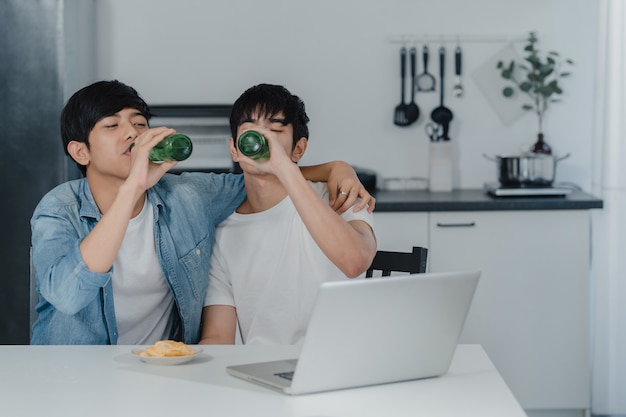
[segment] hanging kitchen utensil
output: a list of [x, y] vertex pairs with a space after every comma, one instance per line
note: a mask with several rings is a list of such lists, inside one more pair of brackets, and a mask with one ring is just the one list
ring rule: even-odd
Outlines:
[[401, 103], [395, 108], [394, 115], [394, 123], [399, 126], [408, 126], [407, 109], [407, 104], [405, 104], [405, 80], [406, 54], [407, 52], [405, 47], [402, 47], [400, 51], [401, 60]]
[[449, 133], [449, 124], [453, 117], [452, 111], [444, 106], [444, 91], [445, 93], [444, 84], [445, 60], [445, 49], [442, 45], [439, 50], [440, 78], [440, 106], [436, 107], [431, 113], [431, 119], [436, 123], [442, 126], [442, 132], [441, 139], [445, 141], [449, 140], [448, 131]]
[[461, 61], [462, 63], [461, 56], [461, 49], [458, 44], [455, 50], [455, 82], [453, 88], [453, 94], [457, 97], [461, 97], [463, 94], [463, 87], [461, 81]]
[[427, 45], [423, 45], [423, 57], [424, 69], [422, 73], [418, 75], [416, 82], [417, 82], [417, 90], [419, 91], [428, 92], [435, 91], [436, 82], [435, 78], [432, 74], [428, 73], [429, 50]]
[[427, 136], [429, 136], [431, 142], [436, 142], [440, 140], [442, 136], [442, 126], [438, 124], [428, 123], [425, 125], [425, 129]]
[[411, 79], [411, 102], [407, 105], [406, 112], [407, 120], [409, 125], [413, 123], [418, 120], [420, 113], [419, 108], [415, 102], [416, 74], [416, 48], [412, 47], [410, 50]]

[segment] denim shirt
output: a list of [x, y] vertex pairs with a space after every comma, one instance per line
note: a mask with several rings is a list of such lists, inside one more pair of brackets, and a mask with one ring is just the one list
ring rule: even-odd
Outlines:
[[[32, 344], [116, 344], [118, 336], [112, 288], [112, 269], [105, 273], [94, 273], [86, 267], [79, 250], [79, 245], [95, 226], [101, 217], [90, 190], [87, 180], [83, 178], [59, 185], [41, 199], [31, 219], [33, 258], [39, 296], [37, 308], [38, 318], [33, 327]], [[157, 255], [167, 282], [175, 299], [173, 337], [193, 345], [199, 341], [201, 317], [209, 275], [209, 267], [216, 225], [230, 215], [245, 197], [243, 176], [230, 174], [185, 173], [180, 175], [167, 174], [154, 186], [147, 191], [147, 197], [154, 211], [154, 229]]]

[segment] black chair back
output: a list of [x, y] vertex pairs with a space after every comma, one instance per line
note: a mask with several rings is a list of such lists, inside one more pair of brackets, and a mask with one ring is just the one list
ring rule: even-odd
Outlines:
[[411, 252], [377, 251], [372, 263], [366, 273], [366, 278], [372, 278], [374, 270], [381, 271], [382, 277], [390, 276], [392, 272], [419, 273], [426, 273], [428, 249], [423, 247], [413, 247]]

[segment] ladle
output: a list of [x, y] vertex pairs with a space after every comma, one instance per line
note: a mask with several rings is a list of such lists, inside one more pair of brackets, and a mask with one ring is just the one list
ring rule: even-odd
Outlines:
[[416, 75], [416, 48], [412, 47], [410, 50], [411, 79], [411, 99], [410, 103], [406, 106], [406, 115], [408, 124], [411, 124], [418, 120], [420, 114], [420, 110], [415, 101]]
[[442, 134], [441, 139], [445, 141], [449, 140], [448, 132], [449, 130], [449, 124], [453, 117], [452, 111], [448, 108], [444, 106], [444, 83], [445, 61], [445, 49], [442, 45], [439, 50], [440, 72], [440, 105], [431, 111], [431, 119], [436, 123], [442, 126]]

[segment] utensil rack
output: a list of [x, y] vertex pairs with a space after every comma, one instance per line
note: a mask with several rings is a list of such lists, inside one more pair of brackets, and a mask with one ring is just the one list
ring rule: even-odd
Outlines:
[[427, 43], [431, 44], [462, 43], [499, 43], [522, 42], [526, 42], [528, 39], [528, 35], [523, 36], [499, 35], [464, 35], [458, 34], [454, 35], [446, 34], [435, 35], [431, 34], [402, 34], [387, 37], [387, 41], [391, 43], [407, 45], [416, 44], [423, 44]]

